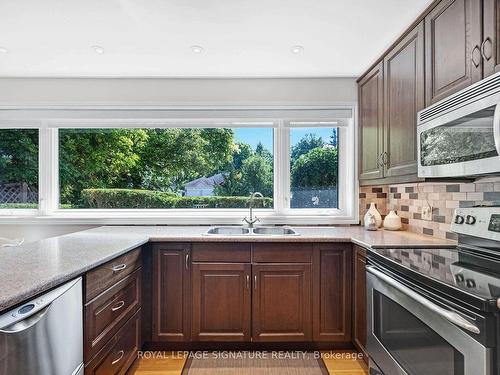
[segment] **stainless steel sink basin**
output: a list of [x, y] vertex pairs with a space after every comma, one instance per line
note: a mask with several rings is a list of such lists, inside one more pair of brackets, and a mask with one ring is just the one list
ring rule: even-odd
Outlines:
[[291, 236], [295, 236], [299, 235], [295, 230], [289, 227], [257, 227], [253, 228], [253, 234], [258, 235], [276, 235]]
[[213, 227], [207, 230], [206, 235], [224, 235], [228, 236], [235, 235], [248, 235], [250, 234], [250, 230], [249, 228], [233, 226], [220, 226], [216, 227]]
[[300, 235], [295, 230], [289, 227], [281, 227], [267, 226], [269, 227], [262, 226], [251, 228], [239, 226], [217, 226], [209, 228], [204, 234], [205, 235], [236, 236], [241, 235], [250, 236], [255, 235], [266, 236], [295, 236]]

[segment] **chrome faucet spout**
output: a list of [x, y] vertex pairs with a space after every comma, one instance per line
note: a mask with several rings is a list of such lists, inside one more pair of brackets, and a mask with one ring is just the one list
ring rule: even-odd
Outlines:
[[253, 214], [253, 207], [255, 199], [263, 199], [264, 197], [262, 193], [258, 192], [253, 192], [250, 196], [247, 202], [249, 206], [249, 216], [242, 219], [242, 221], [246, 222], [249, 228], [252, 228], [253, 226], [256, 222], [260, 222], [260, 220], [258, 217], [254, 217]]

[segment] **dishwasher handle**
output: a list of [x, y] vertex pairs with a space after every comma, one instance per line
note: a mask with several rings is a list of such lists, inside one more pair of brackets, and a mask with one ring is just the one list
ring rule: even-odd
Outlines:
[[30, 316], [25, 319], [12, 324], [12, 325], [0, 329], [0, 333], [9, 334], [14, 334], [19, 333], [25, 331], [33, 326], [42, 320], [49, 311], [52, 304], [51, 304], [38, 311], [34, 314]]
[[460, 327], [476, 334], [480, 334], [480, 329], [455, 312], [449, 311], [441, 307], [404, 285], [389, 276], [378, 270], [373, 266], [367, 266], [365, 270], [409, 297], [447, 320], [452, 323]]

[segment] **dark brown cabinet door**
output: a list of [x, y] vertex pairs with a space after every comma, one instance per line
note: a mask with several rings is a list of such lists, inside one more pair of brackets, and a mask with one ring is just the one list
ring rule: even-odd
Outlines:
[[424, 79], [424, 28], [422, 22], [401, 40], [399, 44], [390, 51], [384, 59], [384, 150], [383, 161], [385, 170], [384, 177], [412, 175], [417, 175], [417, 112], [424, 108], [425, 102]]
[[443, 0], [425, 17], [425, 54], [426, 62], [425, 66], [426, 82], [426, 104], [429, 105], [438, 101], [481, 79], [482, 75], [481, 36], [482, 32], [481, 11], [481, 0]]
[[500, 71], [500, 0], [483, 0], [483, 18], [484, 26], [483, 41], [481, 45], [481, 51], [483, 59], [483, 72], [485, 77], [497, 72]]
[[351, 249], [350, 244], [315, 244], [314, 257], [314, 316], [313, 321], [314, 341], [331, 342], [351, 342], [351, 271], [352, 267], [351, 256]]
[[155, 244], [153, 247], [153, 316], [152, 337], [153, 341], [168, 341], [181, 342], [190, 340], [190, 319], [191, 315], [190, 298], [190, 246], [187, 244]]
[[367, 309], [366, 274], [366, 250], [355, 245], [354, 250], [353, 277], [354, 282], [353, 293], [353, 340], [355, 345], [364, 355], [365, 360], [368, 359], [366, 350], [367, 336]]
[[381, 157], [383, 150], [383, 63], [380, 63], [369, 72], [358, 82], [359, 110], [359, 145], [359, 180], [368, 180], [383, 178], [383, 167], [381, 163]]
[[192, 341], [250, 341], [251, 287], [251, 264], [193, 263], [192, 268]]
[[312, 324], [311, 315], [312, 305], [311, 264], [253, 264], [252, 269], [253, 274], [252, 321], [252, 335], [253, 341], [261, 342], [282, 341], [280, 342], [299, 341], [303, 342], [312, 340]]

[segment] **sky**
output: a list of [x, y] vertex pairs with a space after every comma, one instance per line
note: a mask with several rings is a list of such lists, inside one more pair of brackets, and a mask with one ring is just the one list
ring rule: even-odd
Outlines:
[[[271, 153], [273, 149], [273, 130], [269, 128], [234, 128], [236, 140], [242, 142], [249, 144], [254, 150], [260, 141]], [[332, 133], [332, 128], [293, 128], [291, 131], [291, 146], [295, 145], [302, 137], [309, 133], [312, 133], [317, 136], [322, 138], [327, 142]]]

